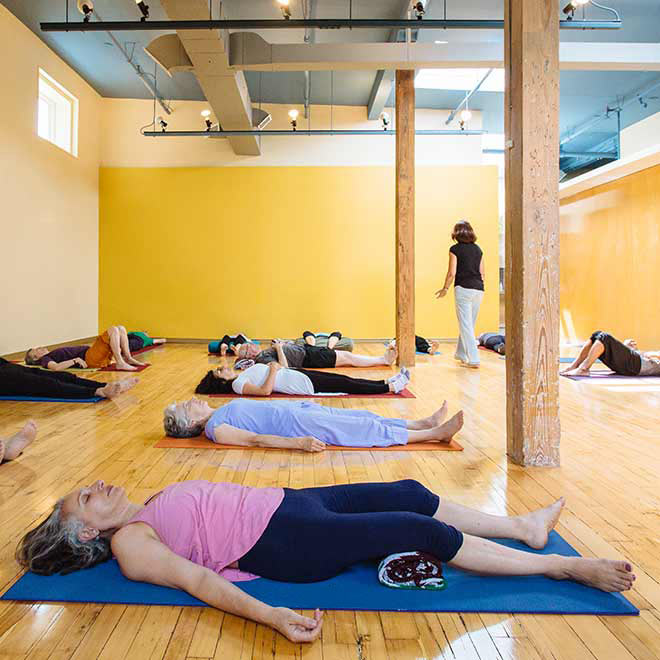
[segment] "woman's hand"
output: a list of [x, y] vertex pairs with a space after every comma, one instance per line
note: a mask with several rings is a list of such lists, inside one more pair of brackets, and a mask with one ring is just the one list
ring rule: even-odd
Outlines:
[[447, 293], [447, 289], [445, 288], [443, 288], [436, 291], [435, 294], [436, 299], [442, 298], [443, 296], [444, 298]]
[[301, 441], [301, 448], [305, 451], [315, 453], [320, 452], [325, 450], [325, 443], [317, 439], [312, 436], [305, 436], [300, 439]]
[[323, 614], [317, 609], [314, 613], [314, 618], [302, 616], [288, 608], [282, 607], [273, 607], [272, 617], [270, 622], [271, 626], [292, 642], [296, 643], [307, 642], [312, 642], [318, 638], [321, 632], [323, 620]]
[[277, 371], [282, 368], [279, 362], [276, 361], [272, 361], [267, 364], [271, 373]]
[[87, 368], [87, 363], [81, 358], [74, 358], [73, 360], [74, 366], [77, 366], [81, 368]]

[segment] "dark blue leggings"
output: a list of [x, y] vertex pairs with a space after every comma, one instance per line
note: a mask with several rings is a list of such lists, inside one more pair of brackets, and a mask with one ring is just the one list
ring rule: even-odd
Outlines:
[[239, 560], [239, 569], [264, 577], [285, 582], [315, 582], [333, 577], [355, 563], [367, 560], [378, 560], [392, 553], [415, 550], [426, 552], [445, 562], [451, 561], [462, 545], [463, 535], [459, 530], [432, 518], [438, 507], [440, 498], [416, 481], [405, 480], [391, 483], [370, 483], [343, 485], [295, 490], [286, 488], [283, 501], [255, 546]]

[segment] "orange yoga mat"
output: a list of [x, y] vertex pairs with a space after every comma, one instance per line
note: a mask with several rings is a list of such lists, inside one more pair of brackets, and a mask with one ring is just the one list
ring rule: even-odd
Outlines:
[[[427, 451], [431, 450], [442, 451], [463, 451], [463, 447], [453, 439], [450, 443], [436, 442], [413, 443], [406, 445], [398, 445], [387, 447], [350, 447], [326, 445], [326, 451]], [[249, 446], [228, 445], [215, 443], [202, 436], [191, 438], [176, 438], [165, 436], [154, 445], [155, 448], [176, 448], [241, 450], [266, 449], [270, 450], [279, 448], [269, 448]]]

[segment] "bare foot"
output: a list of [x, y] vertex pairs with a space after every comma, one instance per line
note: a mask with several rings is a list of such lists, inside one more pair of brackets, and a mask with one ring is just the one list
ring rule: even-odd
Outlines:
[[563, 374], [569, 376], [589, 376], [590, 374], [589, 369], [578, 367], [578, 368], [566, 370]]
[[222, 357], [226, 356], [227, 351], [227, 347], [225, 344], [221, 344], [220, 350], [220, 354]]
[[130, 358], [128, 358], [127, 362], [132, 365], [137, 366], [144, 366], [144, 363], [139, 361], [132, 357]]
[[462, 409], [446, 422], [440, 426], [434, 428], [434, 439], [437, 441], [450, 442], [454, 435], [462, 428], [464, 421], [464, 414]]
[[305, 342], [307, 345], [314, 346], [316, 345], [316, 338], [312, 336], [306, 336], [305, 338]]
[[396, 346], [388, 346], [384, 355], [384, 359], [387, 365], [392, 365], [396, 361], [398, 353]]
[[580, 557], [562, 557], [563, 568], [548, 573], [549, 577], [556, 579], [572, 579], [592, 587], [608, 592], [617, 592], [629, 590], [632, 586], [636, 578], [632, 571], [632, 567], [627, 561], [588, 558]]
[[477, 363], [472, 363], [461, 361], [461, 366], [466, 368], [473, 369], [479, 369], [481, 364]]
[[153, 343], [156, 344], [162, 344], [167, 342], [167, 339], [165, 338], [156, 338], [158, 339], [153, 339]]
[[132, 388], [139, 382], [139, 378], [135, 377], [128, 377], [120, 380], [116, 382], [120, 389], [120, 394]]
[[136, 371], [136, 367], [131, 365], [126, 362], [122, 361], [123, 362], [117, 362], [116, 365], [116, 369], [119, 371]]
[[440, 341], [434, 340], [430, 342], [430, 353], [433, 354], [437, 351], [440, 345]]
[[448, 405], [446, 399], [442, 405], [437, 411], [427, 418], [430, 427], [440, 426], [445, 420], [447, 416], [448, 410]]
[[524, 515], [518, 516], [517, 520], [520, 526], [520, 539], [529, 546], [536, 549], [541, 549], [545, 547], [547, 543], [549, 533], [556, 525], [565, 504], [564, 498], [562, 497], [549, 506]]
[[0, 465], [4, 459], [6, 449], [4, 440], [0, 440]]
[[13, 436], [5, 443], [4, 460], [13, 460], [18, 457], [27, 446], [36, 438], [37, 432], [37, 426], [34, 420], [29, 420], [21, 430]]

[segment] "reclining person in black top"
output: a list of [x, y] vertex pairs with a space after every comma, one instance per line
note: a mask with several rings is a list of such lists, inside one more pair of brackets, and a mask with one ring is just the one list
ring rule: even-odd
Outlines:
[[625, 376], [660, 376], [660, 351], [644, 352], [638, 350], [635, 339], [628, 339], [622, 342], [606, 332], [596, 331], [585, 344], [580, 353], [569, 367], [561, 372], [563, 375], [588, 376], [592, 366], [598, 358], [608, 367], [617, 374]]

